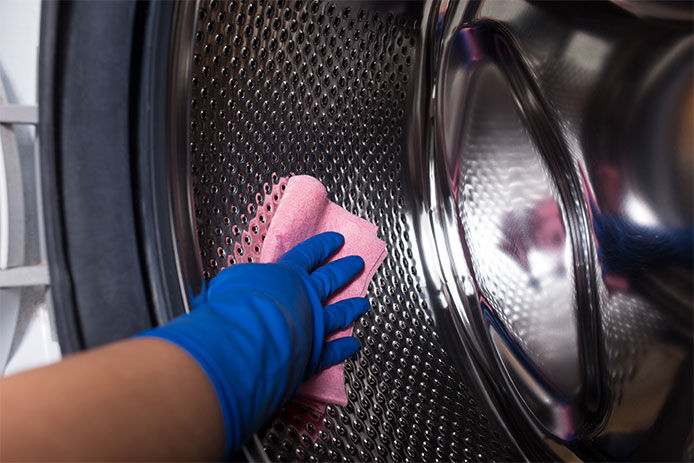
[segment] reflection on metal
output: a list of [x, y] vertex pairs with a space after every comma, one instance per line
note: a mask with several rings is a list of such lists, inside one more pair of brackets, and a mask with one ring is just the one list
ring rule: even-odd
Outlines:
[[171, 210], [171, 227], [174, 243], [179, 244], [176, 248], [178, 269], [181, 289], [186, 311], [190, 310], [191, 299], [200, 294], [203, 288], [201, 263], [197, 251], [199, 247], [195, 230], [192, 201], [192, 189], [190, 176], [188, 170], [191, 164], [188, 131], [181, 127], [189, 127], [191, 114], [188, 110], [191, 93], [192, 64], [190, 58], [192, 51], [199, 0], [177, 3], [174, 11], [169, 78], [169, 99], [170, 105], [168, 109], [167, 144], [169, 157], [167, 165], [168, 190], [170, 195], [168, 199]]
[[[587, 238], [587, 206], [578, 209], [580, 179], [568, 170], [571, 160], [522, 69], [504, 69], [504, 63], [513, 60], [508, 38], [492, 23], [482, 23], [475, 27], [463, 27], [447, 42], [440, 65], [437, 96], [436, 152], [437, 166], [446, 176], [436, 178], [440, 197], [434, 199], [457, 226], [443, 231], [447, 240], [463, 240], [469, 260], [463, 254], [453, 260], [454, 271], [459, 275], [469, 274], [475, 281], [480, 308], [485, 311], [486, 330], [495, 332], [494, 341], [507, 343], [506, 349], [514, 351], [513, 361], [505, 361], [504, 366], [510, 377], [532, 377], [532, 387], [527, 380], [513, 382], [534, 415], [546, 417], [543, 425], [556, 437], [570, 439], [591, 420], [599, 421], [600, 399], [603, 386], [598, 369], [599, 353], [594, 351], [599, 336], [594, 330], [596, 313], [594, 281], [586, 257], [594, 253]], [[590, 360], [581, 363], [582, 355]], [[582, 324], [582, 316], [590, 321]]]
[[429, 218], [424, 217], [420, 240], [433, 241], [439, 257], [438, 266], [429, 268], [430, 286], [447, 288], [449, 294], [438, 308], [453, 311], [458, 318], [457, 331], [446, 338], [453, 344], [457, 338], [473, 350], [500, 412], [511, 422], [537, 425], [537, 435], [545, 435], [582, 458], [684, 458], [692, 419], [692, 199], [692, 35], [689, 29], [664, 23], [655, 27], [603, 5], [588, 12], [575, 7], [519, 2], [485, 2], [476, 12], [466, 3], [450, 7], [439, 21], [434, 49], [439, 50], [432, 86], [429, 167]]

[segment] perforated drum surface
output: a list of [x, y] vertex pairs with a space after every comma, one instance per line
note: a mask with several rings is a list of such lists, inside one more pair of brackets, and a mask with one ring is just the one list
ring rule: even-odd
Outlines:
[[[324, 183], [331, 199], [351, 212], [377, 224], [390, 253], [372, 281], [367, 294], [373, 309], [356, 323], [354, 333], [363, 348], [345, 364], [345, 385], [349, 400], [347, 407], [329, 406], [314, 441], [307, 436], [317, 430], [299, 428], [277, 419], [259, 434], [269, 457], [276, 460], [356, 460], [361, 461], [520, 460], [474, 382], [453, 367], [439, 339], [421, 285], [404, 208], [408, 203], [403, 177], [406, 168], [406, 125], [419, 37], [419, 7], [397, 3], [357, 4], [287, 1], [222, 2], [205, 0], [201, 4], [194, 50], [190, 133], [195, 211], [205, 279], [211, 278], [227, 265], [249, 260], [237, 247], [264, 194], [282, 177], [292, 174], [312, 174]], [[261, 237], [250, 232], [244, 244], [261, 246]]]

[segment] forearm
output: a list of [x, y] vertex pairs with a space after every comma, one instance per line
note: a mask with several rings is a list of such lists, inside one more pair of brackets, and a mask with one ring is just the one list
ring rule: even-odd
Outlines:
[[144, 338], [124, 341], [67, 358], [57, 364], [13, 376], [0, 381], [0, 459], [5, 460], [122, 460], [221, 459], [224, 447], [224, 428], [215, 392], [206, 375], [193, 358], [179, 348], [163, 340]]
[[274, 411], [293, 396], [305, 378], [356, 353], [360, 344], [351, 336], [324, 343], [325, 335], [344, 328], [369, 308], [368, 300], [359, 297], [344, 299], [324, 307], [324, 302], [363, 270], [365, 261], [357, 256], [348, 256], [325, 263], [345, 242], [341, 234], [327, 231], [306, 240], [285, 253], [275, 264], [236, 264], [213, 278], [191, 312], [136, 338], [65, 359], [61, 363], [8, 378], [0, 382], [0, 458], [7, 460], [123, 460], [221, 459], [237, 451], [247, 437], [271, 417]]

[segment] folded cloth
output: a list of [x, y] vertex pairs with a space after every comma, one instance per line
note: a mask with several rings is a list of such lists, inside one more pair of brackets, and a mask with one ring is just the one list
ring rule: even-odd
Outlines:
[[[326, 301], [326, 305], [348, 298], [365, 296], [370, 280], [387, 255], [386, 244], [377, 237], [377, 226], [352, 214], [329, 200], [324, 186], [315, 178], [304, 175], [289, 178], [280, 201], [276, 206], [266, 233], [260, 256], [260, 262], [274, 262], [287, 251], [305, 239], [322, 232], [333, 231], [341, 233], [345, 239], [345, 245], [329, 260], [333, 260], [350, 255], [360, 255], [365, 263], [364, 270], [349, 284]], [[343, 406], [347, 404], [344, 382], [343, 364], [339, 363], [308, 379], [299, 390], [298, 397], [320, 404], [335, 403]], [[333, 334], [326, 341], [350, 335], [353, 331], [351, 327]]]

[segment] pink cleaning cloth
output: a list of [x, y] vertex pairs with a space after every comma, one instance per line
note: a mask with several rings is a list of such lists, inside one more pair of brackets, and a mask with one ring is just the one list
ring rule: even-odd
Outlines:
[[[287, 182], [285, 191], [274, 212], [262, 248], [260, 258], [260, 262], [274, 262], [295, 245], [312, 236], [325, 231], [333, 231], [341, 233], [345, 239], [344, 246], [329, 260], [333, 260], [350, 255], [360, 255], [365, 263], [364, 270], [348, 285], [336, 293], [327, 301], [326, 305], [348, 298], [365, 296], [370, 280], [387, 255], [386, 244], [377, 237], [377, 226], [350, 213], [328, 199], [325, 187], [315, 178], [305, 175], [291, 177]], [[344, 387], [343, 362], [327, 369], [305, 382], [298, 392], [298, 397], [321, 404], [334, 403], [344, 406], [348, 403]], [[351, 327], [335, 333], [326, 339], [327, 341], [350, 335], [353, 331]]]

